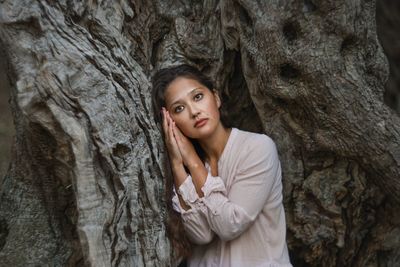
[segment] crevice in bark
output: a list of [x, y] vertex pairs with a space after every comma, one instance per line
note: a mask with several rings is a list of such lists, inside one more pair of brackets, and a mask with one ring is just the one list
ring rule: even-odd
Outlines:
[[244, 28], [250, 29], [254, 29], [254, 23], [252, 18], [248, 12], [243, 6], [236, 2], [236, 5], [239, 11], [239, 20], [244, 24]]
[[299, 70], [296, 67], [289, 63], [285, 63], [280, 66], [280, 68], [279, 73], [281, 78], [285, 80], [290, 80], [298, 78], [301, 74]]
[[150, 60], [152, 66], [156, 66], [157, 65], [158, 57], [158, 52], [163, 42], [165, 36], [167, 36], [167, 33], [164, 34], [166, 35], [161, 36], [156, 40], [153, 42], [152, 46], [152, 50]]
[[[29, 149], [32, 167], [32, 177], [40, 177], [40, 179], [33, 179], [32, 184], [36, 186], [40, 192], [40, 196], [48, 215], [48, 226], [51, 230], [60, 250], [65, 246], [64, 240], [68, 242], [68, 246], [74, 249], [69, 259], [77, 262], [82, 256], [82, 252], [79, 243], [79, 239], [76, 226], [77, 226], [78, 215], [75, 201], [76, 197], [72, 186], [73, 182], [71, 178], [72, 169], [71, 168], [72, 158], [69, 158], [72, 153], [67, 150], [65, 145], [68, 143], [64, 140], [62, 131], [57, 124], [50, 126], [59, 134], [57, 141], [54, 137], [45, 127], [38, 123], [28, 123], [26, 130], [26, 136], [28, 143], [33, 144]], [[64, 147], [64, 151], [59, 150], [60, 147]], [[48, 109], [44, 105], [43, 110]], [[64, 253], [60, 251], [56, 253]]]
[[1, 251], [6, 243], [7, 237], [9, 233], [9, 228], [8, 224], [6, 220], [2, 218], [0, 218], [0, 249]]
[[286, 21], [283, 26], [282, 30], [285, 38], [288, 42], [289, 44], [293, 44], [294, 41], [299, 38], [300, 32], [300, 26], [298, 22], [294, 21]]
[[317, 10], [317, 6], [312, 2], [314, 1], [308, 0], [304, 0], [304, 5], [303, 10], [306, 12], [312, 12]]
[[[119, 89], [115, 86], [114, 85], [116, 95], [118, 99], [122, 102], [122, 106], [120, 106], [121, 109], [125, 111], [126, 114], [130, 115], [130, 112], [127, 106], [125, 98], [123, 97], [119, 91]], [[114, 75], [113, 74], [114, 80], [118, 79], [117, 77], [119, 76], [114, 77]], [[121, 87], [123, 84], [121, 86], [120, 82], [122, 81], [117, 81], [117, 82]], [[123, 86], [122, 88], [124, 88]]]
[[245, 79], [243, 75], [241, 53], [232, 51], [225, 56], [231, 55], [232, 62], [226, 64], [230, 66], [230, 70], [224, 70], [228, 75], [226, 79], [224, 88], [221, 93], [222, 100], [223, 104], [221, 110], [222, 110], [222, 114], [229, 125], [256, 132], [262, 132], [262, 124], [255, 108]]
[[35, 36], [39, 37], [43, 35], [43, 30], [39, 20], [39, 18], [32, 16], [24, 20], [20, 21], [12, 22], [10, 25], [12, 29], [13, 30], [17, 31], [22, 30], [28, 32], [33, 36]]
[[9, 77], [7, 75], [9, 64], [8, 59], [5, 53], [4, 45], [0, 39], [0, 190], [1, 192], [3, 177], [6, 175], [7, 171], [10, 167], [10, 163], [11, 155], [13, 152], [12, 144], [14, 143], [15, 127], [13, 121], [11, 106], [10, 105], [12, 89], [11, 86]]
[[117, 156], [118, 157], [122, 157], [131, 151], [131, 150], [127, 145], [123, 144], [117, 144], [117, 145], [113, 147], [113, 155]]
[[355, 49], [357, 48], [357, 37], [353, 35], [348, 35], [350, 36], [345, 37], [341, 44], [340, 51], [342, 53], [350, 52]]
[[387, 105], [400, 115], [400, 50], [398, 49], [400, 41], [400, 29], [398, 25], [400, 24], [400, 1], [382, 0], [376, 0], [376, 25], [377, 35], [384, 52], [388, 59], [390, 69], [390, 73], [385, 85], [384, 102]]
[[[104, 184], [100, 183], [98, 185], [99, 190], [105, 200], [105, 202], [109, 203], [108, 206], [109, 211], [107, 212], [108, 216], [104, 225], [102, 236], [105, 242], [109, 243], [110, 249], [109, 251], [111, 255], [110, 260], [111, 264], [115, 257], [116, 247], [118, 243], [118, 233], [117, 228], [120, 217], [118, 213], [118, 209], [120, 204], [119, 193], [125, 190], [125, 186], [122, 183], [119, 177], [116, 175], [113, 167], [107, 159], [107, 157], [100, 153], [95, 141], [94, 142], [97, 148], [97, 152], [94, 155], [94, 165], [99, 167], [95, 169], [97, 177], [103, 177], [100, 179], [104, 180]], [[118, 168], [118, 164], [114, 158], [114, 157], [110, 155], [111, 162], [113, 163], [116, 168]]]

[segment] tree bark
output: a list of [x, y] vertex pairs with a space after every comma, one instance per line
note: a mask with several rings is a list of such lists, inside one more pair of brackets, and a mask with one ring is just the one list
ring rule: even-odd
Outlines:
[[382, 0], [378, 0], [376, 4], [377, 4], [376, 20], [378, 36], [384, 50], [385, 54], [388, 58], [390, 70], [390, 74], [386, 85], [385, 96], [385, 102], [399, 114], [400, 114], [400, 51], [398, 48], [400, 44], [400, 30], [397, 26], [400, 22], [400, 1]]
[[8, 73], [12, 86], [12, 108], [16, 130], [13, 159], [1, 189], [0, 218], [0, 262], [14, 266], [52, 265], [57, 266], [172, 266], [176, 264], [165, 230], [165, 218], [164, 178], [169, 170], [160, 132], [151, 113], [149, 77], [159, 68], [184, 62], [194, 64], [214, 79], [223, 99], [223, 111], [229, 113], [233, 127], [266, 133], [276, 141], [282, 164], [289, 250], [293, 266], [395, 266], [400, 260], [400, 215], [397, 211], [400, 203], [400, 117], [383, 103], [384, 85], [388, 75], [387, 63], [377, 38], [375, 20], [375, 1], [311, 1], [272, 0], [268, 1], [125, 1], [19, 1], [0, 2], [0, 40], [7, 56]]

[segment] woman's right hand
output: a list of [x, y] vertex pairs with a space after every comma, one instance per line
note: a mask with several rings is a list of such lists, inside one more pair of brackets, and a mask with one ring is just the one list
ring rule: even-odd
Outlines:
[[171, 165], [178, 164], [183, 164], [183, 160], [180, 151], [173, 133], [173, 126], [172, 119], [168, 115], [166, 110], [163, 106], [162, 109], [162, 114], [163, 122], [162, 124], [165, 137], [165, 141], [170, 161]]

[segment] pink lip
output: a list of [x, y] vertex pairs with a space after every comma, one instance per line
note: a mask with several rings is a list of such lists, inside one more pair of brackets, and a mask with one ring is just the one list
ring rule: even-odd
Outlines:
[[208, 119], [202, 119], [198, 121], [197, 121], [194, 126], [195, 127], [201, 127], [205, 125], [207, 123]]

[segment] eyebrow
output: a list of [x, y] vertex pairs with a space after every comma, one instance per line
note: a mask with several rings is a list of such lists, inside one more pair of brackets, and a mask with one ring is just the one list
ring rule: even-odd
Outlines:
[[[195, 88], [188, 93], [187, 95], [189, 95], [193, 93], [195, 91], [199, 89], [202, 89], [204, 87], [197, 87]], [[181, 100], [179, 99], [177, 100], [172, 103], [171, 103], [170, 107], [171, 107], [175, 104]]]

